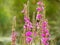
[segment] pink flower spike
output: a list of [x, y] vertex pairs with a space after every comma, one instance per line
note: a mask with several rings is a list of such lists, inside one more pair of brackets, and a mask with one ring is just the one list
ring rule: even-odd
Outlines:
[[32, 34], [31, 30], [30, 32], [29, 30], [27, 33], [26, 31], [26, 36], [31, 36]]
[[26, 40], [27, 44], [28, 43], [32, 42], [33, 39], [31, 37], [27, 37]]

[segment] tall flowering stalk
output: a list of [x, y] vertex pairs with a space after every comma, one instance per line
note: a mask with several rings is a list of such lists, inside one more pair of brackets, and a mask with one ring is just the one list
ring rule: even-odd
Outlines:
[[12, 30], [11, 41], [11, 45], [16, 45], [16, 38], [17, 34], [15, 30], [16, 22], [16, 17], [15, 15], [13, 19]]
[[37, 22], [36, 26], [37, 24], [37, 29], [40, 29], [40, 31], [41, 43], [43, 45], [49, 45], [49, 37], [50, 33], [49, 35], [48, 23], [47, 19], [45, 18], [45, 14], [44, 5], [42, 1], [40, 1], [36, 4], [38, 5], [37, 10], [37, 15], [36, 18]]
[[38, 3], [37, 1], [37, 6], [36, 11], [37, 9], [36, 21], [36, 25], [38, 36], [39, 38], [37, 39], [40, 39], [39, 42], [40, 40], [40, 45], [41, 43], [41, 31], [42, 27], [41, 29], [41, 23], [43, 16], [43, 14], [42, 14], [44, 10], [44, 8], [41, 8], [45, 6], [43, 4], [40, 0]]
[[27, 3], [27, 4], [28, 5], [24, 4], [24, 8], [22, 12], [24, 13], [24, 22], [25, 22], [24, 26], [24, 30], [25, 40], [24, 38], [25, 42], [26, 43], [29, 45], [30, 45], [30, 44], [32, 41], [32, 30], [31, 32], [32, 28], [32, 24], [29, 17], [29, 6], [28, 8], [29, 4], [29, 0]]
[[43, 44], [44, 45], [49, 45], [49, 38], [50, 34], [49, 33], [48, 24], [47, 20], [43, 20], [42, 23], [42, 30], [41, 35], [42, 39], [41, 40]]
[[[42, 1], [40, 1], [37, 3], [37, 7], [36, 10], [37, 10], [37, 15], [36, 15], [36, 22], [35, 19], [34, 19], [35, 17], [34, 16], [35, 14], [33, 15], [33, 24], [31, 22], [29, 17], [29, 10], [28, 9], [30, 8], [28, 6], [29, 4], [28, 3], [29, 3], [29, 0], [27, 4], [24, 4], [24, 8], [22, 12], [24, 13], [24, 22], [26, 23], [24, 24], [24, 44], [23, 45], [25, 44], [25, 45], [28, 44], [28, 45], [32, 45], [30, 44], [34, 38], [34, 37], [36, 33], [35, 32], [37, 28], [37, 33], [40, 40], [40, 45], [49, 45], [49, 36], [51, 35], [49, 34], [48, 22], [47, 19], [45, 18], [45, 9], [44, 9], [45, 8], [44, 5]], [[28, 5], [27, 4], [28, 4]], [[32, 38], [33, 37], [33, 38]]]

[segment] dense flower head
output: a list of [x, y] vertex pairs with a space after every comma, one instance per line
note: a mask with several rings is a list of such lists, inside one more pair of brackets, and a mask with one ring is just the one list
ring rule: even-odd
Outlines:
[[32, 42], [33, 39], [31, 37], [27, 37], [26, 40], [27, 44], [28, 43]]
[[32, 32], [31, 31], [27, 31], [26, 34], [26, 36], [31, 36], [32, 34]]

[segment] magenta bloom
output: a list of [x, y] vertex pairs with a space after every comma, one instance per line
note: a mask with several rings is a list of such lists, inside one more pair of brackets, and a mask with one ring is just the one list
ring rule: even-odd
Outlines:
[[45, 34], [41, 34], [42, 38], [43, 37], [47, 36]]
[[29, 30], [27, 33], [26, 31], [26, 36], [31, 36], [32, 34], [31, 30], [30, 32]]
[[27, 37], [26, 40], [27, 44], [28, 43], [32, 42], [33, 39], [31, 37]]
[[39, 20], [43, 17], [42, 16], [41, 14], [37, 14], [36, 19]]

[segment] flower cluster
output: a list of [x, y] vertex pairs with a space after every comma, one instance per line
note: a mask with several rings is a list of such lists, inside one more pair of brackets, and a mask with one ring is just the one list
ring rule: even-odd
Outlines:
[[48, 25], [47, 21], [43, 21], [42, 24], [42, 35], [41, 33], [42, 39], [42, 43], [45, 45], [49, 45], [49, 41], [48, 43], [49, 39], [49, 34], [50, 36], [49, 31], [47, 28], [47, 24]]
[[31, 33], [32, 28], [32, 24], [28, 18], [29, 17], [24, 16], [24, 19], [25, 23], [24, 28], [26, 31], [25, 35], [26, 37], [26, 42], [29, 43], [32, 41], [32, 36], [31, 38], [32, 34], [32, 31]]
[[41, 8], [44, 6], [42, 2], [39, 1], [37, 4], [39, 6], [36, 8], [37, 12], [37, 17], [36, 15], [37, 25], [36, 23], [37, 27], [36, 25], [37, 29], [39, 29], [39, 27], [40, 23], [39, 25], [41, 18], [42, 20], [42, 16], [41, 12], [45, 9]]
[[[37, 28], [38, 29], [38, 32], [37, 33], [39, 33], [38, 35], [39, 35], [39, 37], [41, 36], [42, 38], [41, 38], [41, 41], [43, 45], [49, 45], [49, 42], [48, 42], [49, 41], [49, 36], [50, 34], [49, 34], [49, 30], [48, 30], [48, 22], [46, 21], [45, 17], [44, 17], [45, 15], [43, 13], [44, 12], [44, 5], [42, 1], [39, 1], [37, 4], [38, 5], [36, 9], [37, 10], [37, 16], [36, 16], [36, 20], [37, 22], [36, 22], [36, 25], [33, 26], [29, 18], [29, 14], [28, 14], [27, 6], [25, 5], [24, 10], [21, 12], [24, 13], [24, 22], [26, 23], [24, 25], [23, 27], [24, 27], [24, 33], [26, 38], [26, 43], [29, 43], [32, 42], [33, 38], [32, 38], [34, 36], [36, 37], [37, 34], [36, 33], [34, 29], [34, 33], [32, 33], [32, 30], [33, 28]], [[39, 33], [39, 30], [41, 30], [40, 33]], [[32, 36], [32, 34], [34, 35]], [[36, 26], [36, 27], [33, 27]], [[35, 24], [35, 23], [34, 23]], [[40, 35], [39, 35], [40, 34]]]
[[[35, 9], [37, 9], [37, 14], [36, 18], [37, 22], [36, 27], [37, 25], [37, 29], [41, 28], [41, 35], [42, 39], [41, 37], [42, 41], [42, 44], [45, 45], [49, 45], [49, 41], [48, 43], [49, 39], [49, 34], [50, 36], [48, 28], [48, 23], [44, 17], [44, 15], [42, 15], [42, 13], [44, 10], [44, 4], [40, 1], [36, 4], [39, 6]], [[38, 26], [42, 25], [41, 26], [41, 27]], [[41, 21], [41, 22], [40, 23], [40, 21]]]
[[31, 30], [32, 28], [32, 23], [31, 23], [29, 18], [25, 16], [24, 15], [25, 26], [24, 24], [24, 29]]

